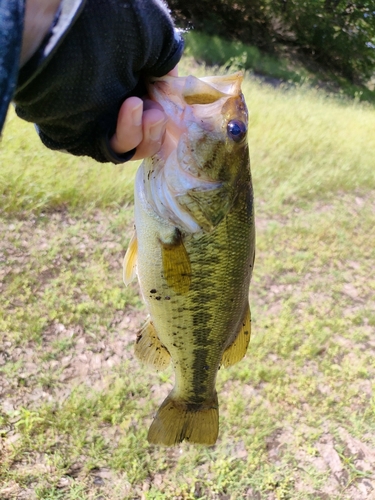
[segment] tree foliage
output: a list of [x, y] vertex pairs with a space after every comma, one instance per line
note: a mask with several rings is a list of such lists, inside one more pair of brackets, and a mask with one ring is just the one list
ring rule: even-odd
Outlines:
[[269, 0], [192, 0], [188, 2], [184, 0], [167, 0], [178, 21], [184, 27], [192, 27], [211, 35], [225, 36], [231, 39], [239, 39], [244, 42], [251, 42], [259, 46], [267, 46], [271, 41], [270, 37], [272, 30], [270, 29]]
[[169, 0], [169, 4], [179, 23], [185, 27], [190, 25], [199, 30], [256, 45], [261, 48], [271, 50], [275, 43], [285, 43], [296, 46], [324, 65], [339, 72], [352, 81], [363, 82], [375, 73], [375, 0], [350, 1], [346, 0], [214, 0], [188, 0]]
[[281, 11], [284, 20], [295, 34], [298, 44], [313, 55], [321, 62], [338, 70], [345, 76], [352, 80], [369, 78], [375, 69], [375, 4], [373, 0], [364, 0], [360, 2], [352, 2], [345, 0], [286, 0]]

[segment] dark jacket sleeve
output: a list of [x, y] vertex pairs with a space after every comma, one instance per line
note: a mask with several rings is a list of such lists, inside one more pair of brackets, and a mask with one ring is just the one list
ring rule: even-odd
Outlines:
[[[115, 130], [119, 108], [125, 99], [132, 95], [142, 96], [145, 92], [144, 82], [147, 75], [160, 76], [171, 70], [179, 61], [183, 48], [183, 42], [175, 30], [167, 9], [161, 0], [86, 0], [85, 4], [76, 0], [63, 0], [63, 16], [58, 19], [52, 32], [39, 50], [20, 72], [17, 89], [14, 99], [17, 113], [21, 118], [35, 123], [42, 141], [48, 148], [66, 151], [75, 155], [88, 155], [100, 162], [122, 162], [108, 148], [108, 139]], [[76, 3], [73, 15], [67, 16], [64, 7]], [[68, 17], [69, 27], [62, 27], [63, 33], [59, 33], [59, 22], [66, 25]], [[77, 1], [80, 5], [77, 10]]]
[[0, 0], [0, 133], [4, 123], [8, 107], [14, 93], [16, 86], [19, 62], [21, 50], [24, 13], [24, 0]]

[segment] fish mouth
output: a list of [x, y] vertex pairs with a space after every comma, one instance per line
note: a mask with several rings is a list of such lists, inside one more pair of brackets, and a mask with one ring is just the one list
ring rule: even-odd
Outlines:
[[202, 77], [198, 86], [195, 82], [188, 79], [182, 94], [187, 104], [207, 104], [215, 102], [224, 97], [238, 97], [241, 93], [241, 86], [243, 79], [243, 72], [239, 72], [229, 75]]
[[210, 104], [215, 102], [224, 97], [236, 97], [241, 95], [241, 86], [243, 79], [243, 72], [238, 72], [230, 75], [222, 75], [199, 78], [190, 75], [186, 77], [180, 77], [166, 76], [159, 78], [154, 78], [150, 80], [148, 90], [152, 99], [162, 104], [167, 100], [180, 105], [184, 102], [189, 105]]
[[[243, 76], [243, 72], [237, 72], [229, 75], [221, 75], [198, 78], [191, 75], [184, 77], [165, 76], [151, 79], [148, 85], [148, 92], [151, 99], [162, 106], [168, 118], [162, 149], [162, 155], [165, 159], [176, 148], [181, 136], [193, 122], [209, 133], [218, 129], [218, 125], [228, 113], [227, 103], [239, 100], [242, 96], [241, 87]], [[236, 115], [236, 109], [232, 109], [232, 114]]]

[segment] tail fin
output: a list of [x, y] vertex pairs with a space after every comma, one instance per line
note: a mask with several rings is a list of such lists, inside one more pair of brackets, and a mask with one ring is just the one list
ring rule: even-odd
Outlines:
[[215, 444], [218, 435], [219, 425], [218, 401], [216, 391], [213, 400], [199, 404], [190, 404], [182, 400], [174, 399], [172, 395], [167, 397], [159, 409], [150, 427], [148, 434], [148, 440], [150, 443], [168, 446], [173, 446], [185, 440], [191, 443], [210, 445]]

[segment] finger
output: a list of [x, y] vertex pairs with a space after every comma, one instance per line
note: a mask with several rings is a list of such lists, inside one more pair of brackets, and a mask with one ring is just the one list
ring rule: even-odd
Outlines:
[[176, 77], [178, 76], [178, 65], [176, 65], [169, 73], [168, 71], [168, 75]]
[[130, 97], [124, 101], [120, 109], [118, 117], [116, 131], [110, 141], [111, 148], [118, 154], [122, 154], [136, 148], [143, 138], [143, 101], [137, 97]]
[[144, 111], [143, 115], [143, 137], [141, 142], [137, 146], [136, 153], [132, 159], [135, 160], [152, 156], [159, 151], [165, 133], [166, 125], [166, 116], [160, 109], [155, 108]]
[[157, 102], [152, 100], [146, 96], [143, 99], [143, 110], [145, 111], [151, 109], [158, 109], [164, 112], [163, 107]]

